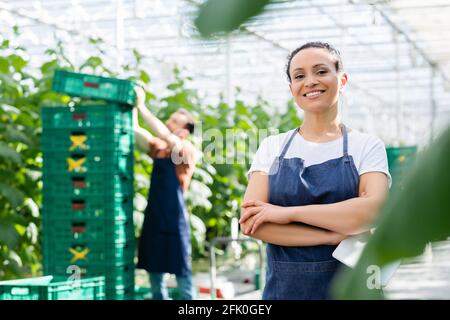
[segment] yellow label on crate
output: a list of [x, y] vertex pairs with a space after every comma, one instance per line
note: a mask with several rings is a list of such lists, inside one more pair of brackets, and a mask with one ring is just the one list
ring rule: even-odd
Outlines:
[[73, 255], [71, 262], [75, 262], [78, 260], [87, 260], [87, 257], [86, 257], [89, 252], [89, 249], [87, 248], [82, 251], [78, 251], [72, 248], [69, 248], [69, 250]]
[[83, 143], [87, 140], [87, 136], [85, 135], [79, 135], [75, 136], [70, 136], [70, 140], [72, 141], [72, 145], [69, 150], [70, 151], [71, 151], [78, 147], [81, 149], [85, 149], [88, 147]]
[[[68, 171], [70, 172], [75, 171], [73, 170], [79, 171], [86, 160], [86, 158], [82, 158], [78, 160], [75, 160], [71, 158], [67, 158], [68, 167]], [[76, 170], [77, 169], [79, 170]]]

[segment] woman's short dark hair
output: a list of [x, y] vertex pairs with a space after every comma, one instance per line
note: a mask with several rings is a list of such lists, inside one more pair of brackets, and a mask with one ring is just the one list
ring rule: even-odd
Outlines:
[[286, 67], [286, 72], [289, 83], [293, 82], [292, 81], [290, 74], [290, 68], [291, 62], [294, 56], [299, 52], [306, 49], [311, 48], [315, 48], [324, 49], [326, 50], [335, 57], [335, 63], [336, 71], [338, 72], [342, 71], [343, 67], [343, 65], [341, 57], [340, 52], [331, 45], [329, 43], [323, 42], [309, 42], [297, 48], [291, 52], [288, 56], [288, 61]]

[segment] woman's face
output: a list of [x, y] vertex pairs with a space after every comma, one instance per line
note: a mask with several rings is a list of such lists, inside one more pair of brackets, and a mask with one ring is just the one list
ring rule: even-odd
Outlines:
[[326, 49], [318, 48], [309, 48], [300, 51], [292, 58], [290, 68], [291, 81], [290, 88], [292, 94], [297, 104], [306, 112], [320, 113], [329, 110], [333, 107], [337, 106], [340, 91], [345, 85], [347, 81], [347, 75], [344, 73], [338, 73], [335, 66], [335, 58]]

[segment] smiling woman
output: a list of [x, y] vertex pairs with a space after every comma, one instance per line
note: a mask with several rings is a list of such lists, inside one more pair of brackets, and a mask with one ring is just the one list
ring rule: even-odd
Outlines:
[[240, 222], [243, 233], [267, 242], [267, 256], [268, 262], [266, 282], [263, 299], [328, 299], [331, 281], [342, 264], [331, 256], [337, 245], [348, 236], [367, 231], [387, 193], [390, 180], [386, 153], [383, 142], [377, 137], [348, 129], [338, 119], [338, 98], [347, 83], [347, 76], [342, 70], [342, 62], [338, 51], [326, 43], [311, 42], [293, 51], [288, 58], [287, 71], [290, 90], [297, 104], [304, 112], [304, 120], [301, 127], [281, 134], [268, 137], [260, 145], [249, 171], [249, 182], [244, 198]]
[[[339, 96], [347, 82], [347, 75], [342, 70], [343, 68], [342, 61], [338, 52], [327, 44], [315, 43], [309, 43], [293, 51], [289, 58], [286, 72], [288, 76], [290, 90], [297, 104], [307, 113], [318, 114], [316, 113], [324, 114], [325, 110], [328, 116], [336, 118], [338, 109], [337, 110]], [[337, 130], [337, 134], [340, 134], [340, 130]]]

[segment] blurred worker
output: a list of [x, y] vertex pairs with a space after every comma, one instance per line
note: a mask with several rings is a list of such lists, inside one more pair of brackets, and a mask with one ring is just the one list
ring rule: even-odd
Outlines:
[[[179, 109], [171, 115], [165, 124], [158, 119], [145, 105], [145, 93], [142, 88], [136, 87], [136, 101], [133, 113], [133, 127], [138, 148], [149, 155], [153, 160], [153, 170], [151, 176], [150, 188], [141, 237], [139, 243], [137, 268], [144, 269], [149, 272], [152, 296], [155, 300], [168, 299], [168, 294], [164, 279], [165, 273], [176, 274], [179, 296], [182, 300], [189, 300], [193, 298], [193, 292], [191, 262], [191, 245], [189, 217], [183, 196], [183, 193], [187, 190], [195, 168], [195, 148], [186, 138], [194, 131], [194, 121], [192, 116], [186, 109]], [[138, 110], [145, 122], [156, 136], [139, 126], [138, 119]]]

